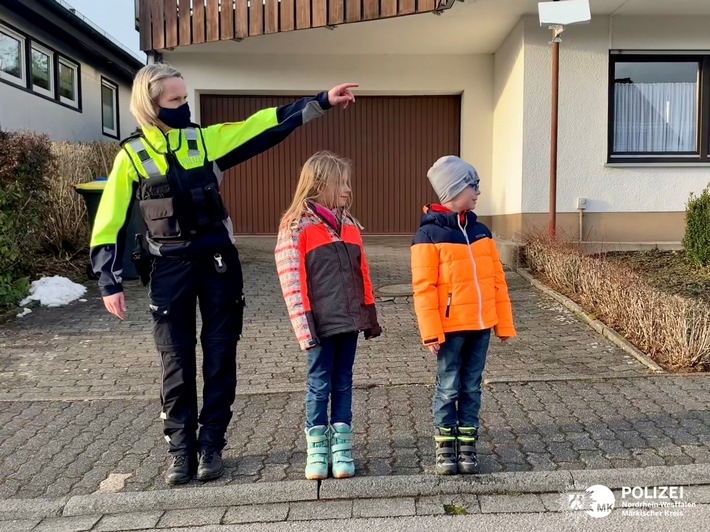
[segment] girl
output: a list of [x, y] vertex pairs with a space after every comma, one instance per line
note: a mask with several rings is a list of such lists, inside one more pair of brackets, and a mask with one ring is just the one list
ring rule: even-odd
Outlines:
[[[282, 218], [275, 252], [278, 274], [291, 321], [301, 348], [307, 350], [308, 364], [306, 415], [307, 462], [305, 473], [307, 479], [327, 479], [329, 458], [335, 479], [354, 476], [355, 467], [351, 453], [352, 441], [352, 371], [359, 331], [363, 331], [367, 340], [382, 334], [377, 319], [372, 288], [358, 224], [347, 210], [351, 202], [350, 162], [330, 152], [318, 152], [307, 160], [302, 170], [292, 204]], [[330, 424], [328, 417], [328, 398], [331, 402]]]

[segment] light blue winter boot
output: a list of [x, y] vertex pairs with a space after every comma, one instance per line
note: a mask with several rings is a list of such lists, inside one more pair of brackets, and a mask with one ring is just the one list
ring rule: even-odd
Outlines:
[[322, 480], [327, 478], [328, 474], [329, 442], [329, 432], [326, 426], [319, 425], [306, 430], [307, 448], [307, 462], [305, 470], [305, 478], [311, 480]]
[[352, 444], [352, 430], [350, 426], [344, 423], [334, 423], [331, 427], [330, 436], [331, 434], [331, 457], [333, 477], [337, 479], [352, 477], [355, 473], [355, 465], [351, 454]]

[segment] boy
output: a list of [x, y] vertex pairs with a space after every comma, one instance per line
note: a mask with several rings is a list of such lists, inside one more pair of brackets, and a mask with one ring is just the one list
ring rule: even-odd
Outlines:
[[504, 272], [490, 230], [478, 221], [473, 211], [480, 193], [478, 175], [473, 166], [454, 155], [439, 158], [426, 175], [441, 203], [427, 205], [411, 247], [412, 278], [415, 310], [423, 343], [437, 358], [436, 386], [433, 401], [437, 474], [477, 474], [480, 468], [476, 453], [481, 399], [481, 381], [492, 328], [502, 341], [516, 335]]

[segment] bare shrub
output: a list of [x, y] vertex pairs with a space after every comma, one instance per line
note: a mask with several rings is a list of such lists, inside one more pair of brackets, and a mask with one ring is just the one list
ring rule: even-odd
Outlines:
[[44, 175], [48, 188], [49, 200], [44, 223], [43, 237], [45, 246], [55, 254], [67, 253], [71, 254], [85, 251], [89, 243], [89, 229], [84, 199], [75, 191], [75, 185], [92, 180], [97, 177], [108, 176], [114, 159], [119, 147], [118, 143], [96, 142], [81, 143], [65, 142], [53, 142], [52, 147], [54, 162], [50, 170]]
[[626, 266], [606, 260], [603, 256], [597, 257], [586, 256], [571, 244], [536, 235], [526, 241], [525, 253], [529, 267], [555, 289], [573, 299], [608, 325], [624, 334], [629, 340], [663, 366], [675, 370], [710, 370], [710, 306], [702, 302], [667, 293], [651, 285], [645, 278]]

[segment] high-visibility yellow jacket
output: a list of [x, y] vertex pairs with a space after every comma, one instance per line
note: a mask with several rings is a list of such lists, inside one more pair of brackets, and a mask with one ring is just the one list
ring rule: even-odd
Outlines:
[[[186, 138], [186, 130], [174, 129], [164, 133], [157, 127], [143, 128], [139, 136], [130, 137], [117, 156], [105, 187], [94, 223], [91, 240], [91, 259], [93, 270], [99, 277], [99, 285], [103, 296], [122, 292], [123, 249], [129, 212], [141, 181], [150, 179], [147, 165], [165, 176], [171, 164], [177, 164], [182, 172], [209, 166], [214, 172], [219, 185], [223, 172], [281, 142], [296, 128], [319, 116], [331, 107], [325, 92], [314, 97], [304, 98], [291, 104], [259, 111], [242, 122], [224, 123], [202, 128], [188, 128], [193, 134]], [[175, 255], [185, 251], [186, 243], [162, 246], [160, 251], [153, 243], [150, 251], [159, 255]], [[233, 242], [231, 220], [226, 216], [223, 230], [213, 245]], [[143, 153], [137, 152], [133, 141], [139, 137]], [[193, 138], [196, 130], [198, 139]]]

